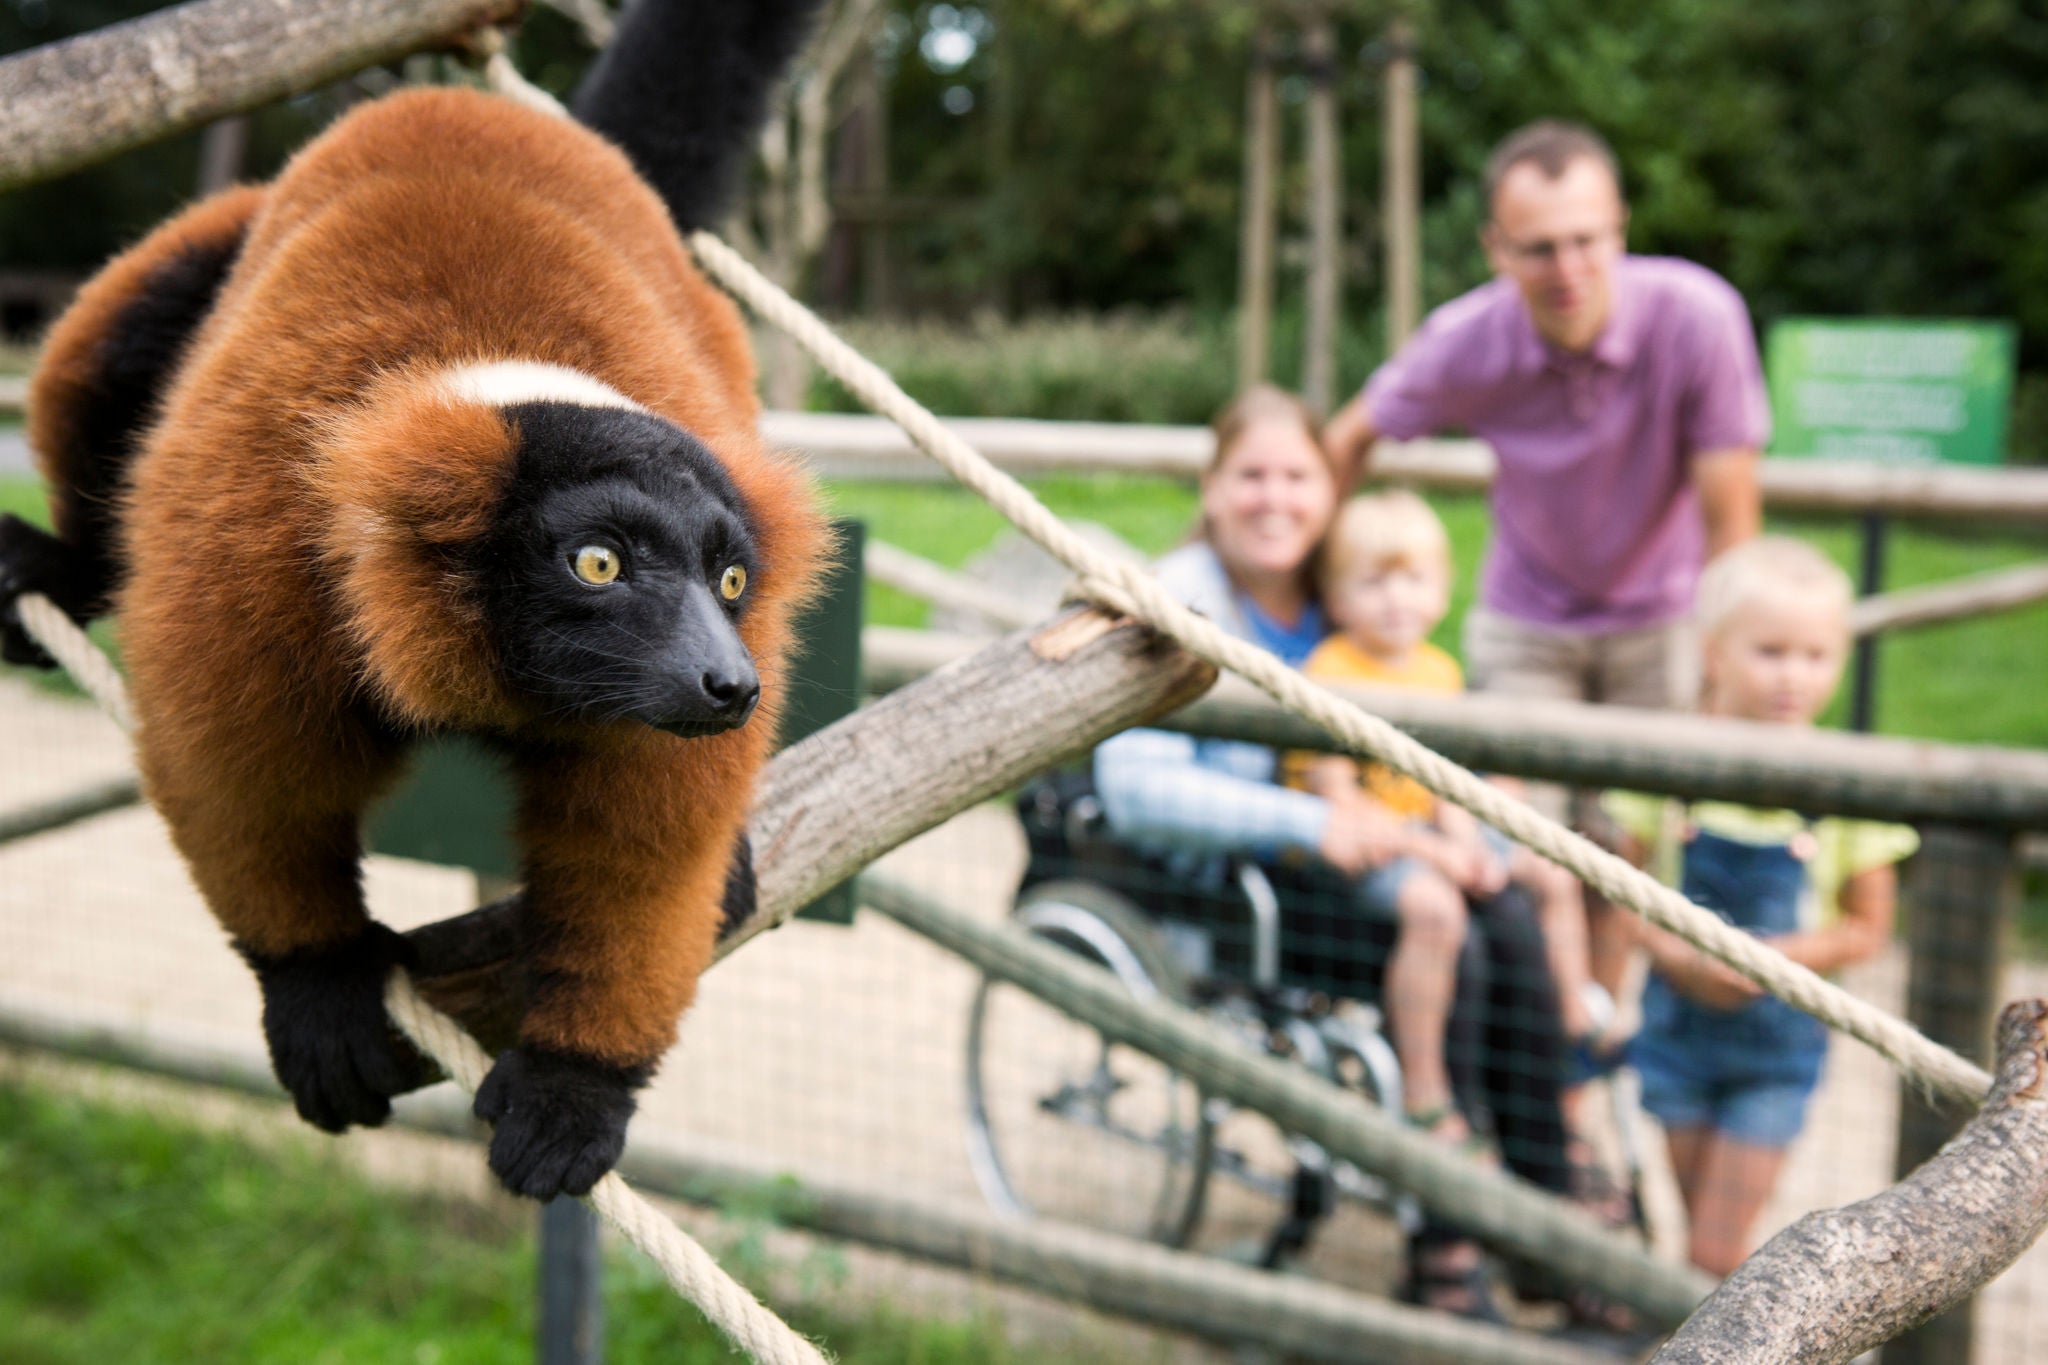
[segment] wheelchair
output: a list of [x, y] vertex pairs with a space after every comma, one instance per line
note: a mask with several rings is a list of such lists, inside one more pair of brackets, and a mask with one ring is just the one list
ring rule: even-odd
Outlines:
[[[1004, 1213], [1047, 1217], [1183, 1248], [1193, 1244], [1207, 1214], [1251, 1235], [1237, 1239], [1225, 1253], [1271, 1269], [1300, 1254], [1340, 1201], [1357, 1200], [1393, 1215], [1405, 1234], [1420, 1222], [1416, 1203], [1311, 1143], [1213, 1096], [1154, 1058], [1108, 1039], [1011, 984], [984, 978], [973, 995], [965, 1038], [967, 1132], [973, 1176], [991, 1206]], [[1372, 1002], [1341, 998], [1282, 969], [1283, 896], [1257, 862], [1227, 859], [1221, 888], [1212, 891], [1113, 838], [1085, 773], [1056, 773], [1027, 784], [1016, 801], [1031, 853], [1011, 915], [1021, 927], [1112, 972], [1129, 993], [1197, 1008], [1255, 1049], [1293, 1061], [1397, 1114], [1402, 1110], [1400, 1066]]]

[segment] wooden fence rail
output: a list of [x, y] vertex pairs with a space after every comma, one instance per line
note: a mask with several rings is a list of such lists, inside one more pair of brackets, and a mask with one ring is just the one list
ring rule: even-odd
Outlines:
[[[1945, 466], [1908, 467], [1834, 460], [1773, 457], [1762, 461], [1760, 480], [1765, 504], [1778, 511], [1838, 514], [1882, 513], [1908, 517], [2015, 523], [2048, 523], [2048, 468]], [[1213, 448], [1206, 427], [952, 417], [946, 423], [1005, 470], [1021, 476], [1093, 471], [1160, 475], [1191, 481], [1199, 476]], [[832, 476], [935, 481], [947, 477], [929, 458], [914, 450], [895, 424], [879, 417], [774, 411], [763, 415], [762, 431], [773, 443], [808, 453], [821, 471]], [[1470, 439], [1379, 443], [1372, 464], [1373, 477], [1445, 491], [1478, 492], [1490, 486], [1495, 465], [1491, 450]]]

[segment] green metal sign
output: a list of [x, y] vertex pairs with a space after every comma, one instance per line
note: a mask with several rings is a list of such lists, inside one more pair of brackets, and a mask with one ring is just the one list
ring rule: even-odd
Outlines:
[[2007, 417], [2015, 370], [2015, 332], [2010, 323], [1982, 321], [1787, 318], [1772, 327], [1767, 344], [1766, 369], [1774, 421], [1773, 453], [1912, 464], [1943, 462], [1997, 464], [2003, 459]]

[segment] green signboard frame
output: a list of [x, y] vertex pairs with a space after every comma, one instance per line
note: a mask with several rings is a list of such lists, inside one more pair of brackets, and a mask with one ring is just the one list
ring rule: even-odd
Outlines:
[[1766, 350], [1766, 370], [1774, 422], [1772, 453], [1906, 464], [1960, 463], [1997, 464], [2003, 460], [2016, 353], [2016, 328], [2003, 321], [1791, 317], [1778, 321], [1771, 329]]

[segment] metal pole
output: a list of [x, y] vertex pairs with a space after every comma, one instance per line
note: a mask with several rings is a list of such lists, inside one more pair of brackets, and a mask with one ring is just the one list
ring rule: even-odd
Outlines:
[[579, 1200], [566, 1196], [552, 1200], [540, 1210], [539, 1277], [540, 1305], [537, 1338], [538, 1365], [603, 1365], [602, 1266], [597, 1215]]
[[[1855, 643], [1849, 727], [1856, 732], [1869, 732], [1873, 729], [1878, 639], [1874, 633], [1861, 636]], [[1889, 522], [1883, 513], [1868, 513], [1862, 519], [1859, 595], [1866, 598], [1882, 593]]]

